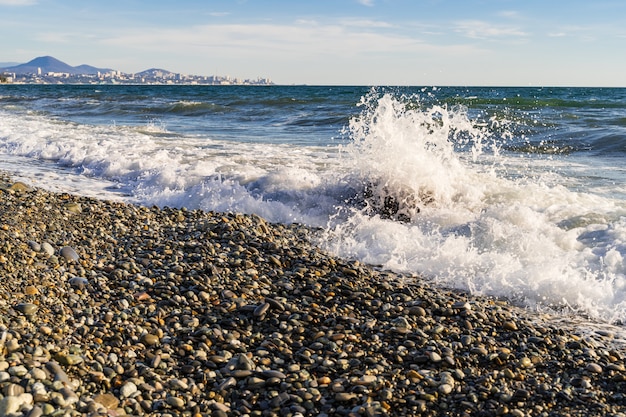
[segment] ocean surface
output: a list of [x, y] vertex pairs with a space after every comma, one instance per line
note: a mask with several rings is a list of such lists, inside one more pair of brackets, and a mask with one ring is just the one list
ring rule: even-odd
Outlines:
[[435, 284], [482, 294], [506, 297], [532, 310], [558, 312], [564, 316], [624, 326], [626, 316], [626, 89], [578, 88], [529, 88], [250, 86], [137, 86], [1, 85], [0, 90], [0, 169], [38, 187], [140, 204], [255, 213], [275, 222], [299, 222], [324, 230], [316, 244], [337, 255], [403, 273], [421, 275]]

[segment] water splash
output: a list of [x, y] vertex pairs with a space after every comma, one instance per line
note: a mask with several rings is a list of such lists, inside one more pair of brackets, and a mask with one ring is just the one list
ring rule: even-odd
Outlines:
[[320, 244], [335, 253], [400, 272], [421, 274], [439, 285], [463, 289], [478, 294], [503, 296], [534, 308], [566, 309], [607, 321], [623, 321], [626, 317], [626, 206], [623, 202], [585, 192], [575, 192], [558, 183], [559, 175], [535, 169], [531, 163], [520, 164], [519, 157], [499, 155], [497, 141], [504, 137], [490, 135], [489, 126], [470, 119], [463, 108], [449, 108], [437, 105], [423, 106], [412, 101], [385, 94], [379, 97], [368, 97], [361, 103], [366, 107], [360, 116], [352, 120], [348, 131], [354, 142], [346, 147], [343, 154], [354, 181], [363, 183], [364, 205], [353, 208], [348, 216], [333, 218]]

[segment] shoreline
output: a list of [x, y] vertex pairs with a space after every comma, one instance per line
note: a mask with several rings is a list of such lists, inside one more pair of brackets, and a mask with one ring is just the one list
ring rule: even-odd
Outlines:
[[306, 236], [312, 231], [305, 226], [271, 224], [257, 216], [168, 208], [144, 207], [31, 188], [0, 173], [0, 393], [0, 415], [31, 416], [49, 415], [260, 416], [375, 416], [379, 415], [584, 416], [626, 415], [626, 350], [613, 343], [610, 332], [581, 333], [501, 300], [433, 287], [418, 279], [411, 283], [398, 275], [333, 257], [310, 245]]

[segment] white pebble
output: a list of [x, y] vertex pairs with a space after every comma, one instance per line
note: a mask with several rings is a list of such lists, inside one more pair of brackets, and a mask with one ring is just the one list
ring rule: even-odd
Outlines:
[[136, 393], [138, 389], [136, 385], [132, 382], [129, 381], [124, 384], [120, 389], [120, 396], [123, 398], [127, 398], [131, 396], [135, 393]]

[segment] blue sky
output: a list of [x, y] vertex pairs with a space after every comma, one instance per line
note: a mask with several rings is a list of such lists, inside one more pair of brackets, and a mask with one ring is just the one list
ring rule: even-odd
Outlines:
[[290, 0], [147, 0], [0, 0], [0, 62], [26, 62], [38, 56], [51, 55], [71, 65], [89, 64], [131, 73], [154, 67], [190, 74], [205, 75], [227, 75], [243, 78], [267, 77], [280, 84], [305, 84], [521, 86], [626, 86], [626, 2], [622, 0]]

